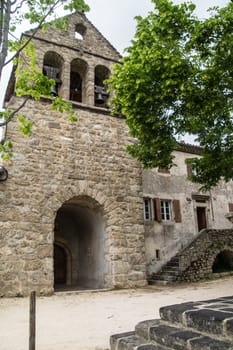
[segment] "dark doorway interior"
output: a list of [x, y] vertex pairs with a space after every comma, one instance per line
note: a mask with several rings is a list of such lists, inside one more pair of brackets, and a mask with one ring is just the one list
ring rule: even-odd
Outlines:
[[199, 231], [203, 229], [207, 228], [206, 211], [206, 207], [198, 207], [196, 208], [197, 212], [197, 216], [198, 230]]
[[67, 282], [67, 258], [66, 254], [65, 249], [60, 246], [56, 244], [54, 244], [54, 281], [55, 285], [66, 284]]
[[105, 288], [105, 277], [108, 273], [106, 261], [106, 256], [104, 251], [105, 241], [104, 227], [101, 207], [96, 201], [91, 198], [82, 196], [72, 199], [64, 203], [57, 212], [54, 231], [54, 286], [55, 290], [61, 290], [62, 288], [66, 290], [77, 289], [98, 289]]
[[212, 269], [213, 273], [219, 273], [224, 272], [233, 271], [233, 251], [228, 250], [224, 250], [217, 255], [213, 264]]

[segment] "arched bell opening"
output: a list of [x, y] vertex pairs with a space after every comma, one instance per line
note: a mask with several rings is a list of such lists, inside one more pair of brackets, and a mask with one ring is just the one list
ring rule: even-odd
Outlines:
[[233, 271], [233, 251], [229, 250], [223, 250], [217, 255], [212, 266], [212, 270], [214, 274], [215, 273], [228, 272]]
[[[54, 239], [54, 287], [57, 291], [63, 285], [64, 289], [100, 289], [106, 287], [105, 282], [108, 271], [108, 265], [106, 260], [105, 247], [105, 237], [103, 217], [102, 212], [102, 206], [92, 198], [85, 196], [73, 198], [64, 203], [57, 212], [55, 220]], [[58, 242], [66, 242], [62, 245]]]
[[86, 32], [86, 28], [82, 23], [78, 23], [77, 25], [76, 23], [75, 30], [75, 38], [78, 40], [82, 40], [80, 41], [84, 40], [84, 39]]
[[59, 96], [59, 92], [62, 82], [61, 78], [63, 63], [63, 59], [60, 55], [55, 52], [51, 51], [49, 51], [44, 55], [43, 66], [43, 74], [46, 75], [49, 79], [53, 79], [55, 81], [55, 85], [51, 88], [51, 95], [55, 96]]
[[70, 100], [78, 102], [82, 102], [85, 103], [86, 101], [86, 81], [87, 63], [84, 61], [80, 59], [75, 59], [71, 62], [70, 79]]
[[102, 107], [108, 107], [108, 101], [109, 95], [107, 91], [107, 87], [105, 83], [103, 82], [109, 78], [110, 74], [110, 72], [108, 68], [104, 66], [100, 65], [99, 65], [95, 67], [95, 106]]

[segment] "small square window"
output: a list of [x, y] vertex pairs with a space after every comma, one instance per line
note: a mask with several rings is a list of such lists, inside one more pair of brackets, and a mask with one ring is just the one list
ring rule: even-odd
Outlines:
[[160, 250], [158, 249], [155, 250], [156, 255], [156, 259], [159, 260], [160, 260]]
[[171, 210], [171, 201], [165, 200], [161, 200], [160, 205], [161, 203], [161, 211], [162, 221], [170, 221], [172, 219]]
[[170, 174], [170, 169], [166, 168], [159, 167], [158, 170], [159, 173], [166, 174]]
[[144, 220], [151, 220], [152, 218], [152, 210], [151, 199], [149, 198], [145, 198], [144, 201]]

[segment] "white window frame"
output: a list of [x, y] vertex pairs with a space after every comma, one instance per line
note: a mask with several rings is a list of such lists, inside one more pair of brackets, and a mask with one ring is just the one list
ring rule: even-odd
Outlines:
[[161, 199], [160, 200], [160, 205], [162, 220], [162, 222], [167, 222], [172, 220], [172, 207], [171, 200]]
[[144, 198], [144, 202], [143, 206], [144, 210], [144, 220], [147, 221], [152, 220], [152, 202], [151, 198]]

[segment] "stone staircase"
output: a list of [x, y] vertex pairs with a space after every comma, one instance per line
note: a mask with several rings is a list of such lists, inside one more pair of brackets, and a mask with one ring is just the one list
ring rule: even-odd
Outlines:
[[198, 302], [192, 302], [168, 306], [160, 308], [160, 315], [161, 319], [150, 320], [141, 322], [137, 324], [134, 331], [130, 332], [112, 335], [110, 339], [110, 346], [111, 350], [233, 350], [233, 297], [225, 297], [216, 299]]
[[157, 273], [153, 273], [148, 280], [148, 284], [152, 285], [153, 284], [164, 285], [176, 282], [177, 278], [180, 273], [180, 260], [178, 255], [175, 255], [169, 262], [163, 266], [161, 270]]
[[160, 271], [149, 276], [148, 281], [149, 284], [163, 284], [161, 285], [170, 284], [176, 282], [194, 282], [202, 279], [213, 278], [213, 272], [212, 267], [215, 259], [218, 254], [223, 251], [233, 251], [233, 229], [221, 230], [206, 229], [201, 231], [197, 237], [186, 247], [172, 258], [169, 262], [164, 265]]

